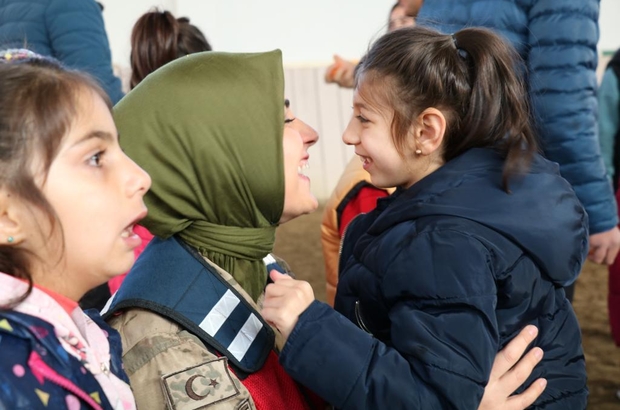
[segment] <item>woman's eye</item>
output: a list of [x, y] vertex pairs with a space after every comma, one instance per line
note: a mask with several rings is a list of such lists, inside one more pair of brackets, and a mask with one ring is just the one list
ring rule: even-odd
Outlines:
[[101, 161], [104, 154], [104, 151], [99, 151], [88, 159], [88, 162], [90, 166], [99, 167], [101, 167]]
[[289, 118], [285, 119], [284, 123], [287, 124], [292, 123], [296, 118], [287, 119]]
[[367, 123], [370, 121], [361, 115], [357, 115], [356, 117], [360, 123]]

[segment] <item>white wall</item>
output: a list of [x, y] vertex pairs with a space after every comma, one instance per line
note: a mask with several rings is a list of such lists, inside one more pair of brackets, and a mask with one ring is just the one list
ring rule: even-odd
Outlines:
[[386, 27], [389, 10], [395, 0], [321, 0], [299, 1], [277, 0], [99, 0], [105, 5], [104, 18], [111, 45], [114, 63], [126, 66], [129, 58], [130, 46], [129, 40], [132, 26], [139, 16], [154, 6], [163, 7], [177, 16], [186, 16], [203, 31], [215, 50], [241, 52], [263, 51], [279, 48], [283, 51], [285, 64], [323, 64], [331, 60], [333, 53], [341, 53], [344, 57], [357, 58], [363, 54], [372, 38], [383, 33]]
[[618, 23], [618, 19], [620, 16], [620, 0], [601, 0], [601, 4], [599, 20], [600, 29], [599, 52], [603, 53], [608, 52], [613, 52], [619, 48], [620, 48], [620, 26]]
[[[309, 0], [302, 1], [272, 0], [100, 0], [105, 6], [104, 17], [111, 45], [114, 63], [127, 67], [130, 47], [129, 39], [132, 26], [137, 18], [152, 7], [157, 6], [170, 10], [173, 14], [187, 16], [203, 30], [215, 49], [226, 51], [262, 51], [275, 48], [282, 48], [286, 65], [306, 64], [321, 64], [329, 61], [333, 53], [340, 53], [349, 58], [359, 57], [365, 51], [370, 40], [385, 29], [388, 11], [395, 0]], [[620, 26], [617, 21], [620, 14], [620, 0], [601, 0], [601, 11], [600, 18], [601, 36], [599, 47], [602, 52], [620, 48]]]

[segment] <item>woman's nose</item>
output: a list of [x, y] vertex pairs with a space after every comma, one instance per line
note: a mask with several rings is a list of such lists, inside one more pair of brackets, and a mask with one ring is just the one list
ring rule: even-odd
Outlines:
[[304, 144], [309, 147], [317, 143], [319, 139], [319, 135], [318, 135], [317, 131], [304, 122], [297, 118], [293, 123], [298, 132], [301, 134]]

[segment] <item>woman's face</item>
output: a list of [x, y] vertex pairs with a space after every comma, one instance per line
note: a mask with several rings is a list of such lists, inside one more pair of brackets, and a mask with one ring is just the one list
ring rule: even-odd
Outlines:
[[299, 119], [295, 117], [287, 99], [285, 105], [285, 120], [283, 140], [284, 169], [285, 179], [285, 197], [283, 211], [279, 223], [284, 223], [301, 215], [313, 212], [318, 206], [318, 201], [310, 191], [310, 179], [302, 173], [309, 167], [309, 155], [307, 150], [318, 141], [319, 136], [315, 130]]

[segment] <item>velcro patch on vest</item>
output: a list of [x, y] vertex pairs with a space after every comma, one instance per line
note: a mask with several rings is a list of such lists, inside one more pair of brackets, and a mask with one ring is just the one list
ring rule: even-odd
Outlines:
[[226, 358], [222, 357], [176, 372], [161, 376], [161, 380], [165, 396], [168, 402], [168, 408], [176, 410], [197, 410], [231, 398], [240, 394], [229, 372]]

